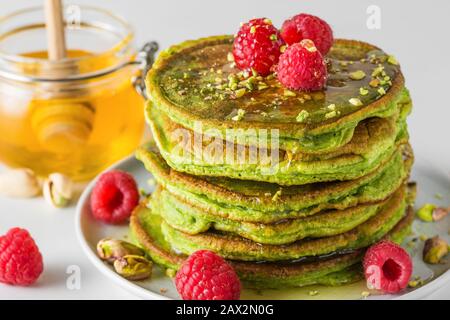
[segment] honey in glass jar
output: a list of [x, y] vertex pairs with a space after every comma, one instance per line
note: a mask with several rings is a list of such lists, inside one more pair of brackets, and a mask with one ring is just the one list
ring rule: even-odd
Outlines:
[[52, 172], [61, 172], [76, 180], [84, 180], [92, 177], [107, 166], [132, 152], [141, 141], [144, 128], [143, 106], [144, 100], [134, 87], [141, 88], [141, 74], [150, 63], [156, 47], [148, 44], [138, 56], [133, 43], [134, 33], [127, 22], [105, 10], [89, 7], [76, 7], [78, 20], [66, 24], [67, 57], [57, 61], [48, 60], [46, 48], [46, 34], [43, 8], [31, 8], [14, 13], [0, 20], [0, 160], [13, 167], [25, 167], [33, 170], [40, 175], [46, 175]]

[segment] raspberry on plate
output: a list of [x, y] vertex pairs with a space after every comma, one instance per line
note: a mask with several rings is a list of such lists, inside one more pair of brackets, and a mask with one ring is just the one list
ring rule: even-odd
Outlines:
[[269, 19], [265, 18], [260, 18], [256, 19], [253, 19], [242, 25], [234, 40], [233, 49], [233, 54], [236, 65], [239, 69], [248, 71], [255, 70], [259, 75], [266, 76], [271, 72], [271, 68], [276, 64], [281, 53], [280, 48], [284, 43], [277, 28], [274, 27]]
[[193, 253], [182, 265], [176, 275], [175, 281], [178, 292], [184, 300], [238, 300], [240, 296], [241, 285], [239, 279], [234, 270], [225, 260], [213, 252], [206, 250], [200, 250]]
[[19, 228], [13, 228], [8, 231], [6, 235], [0, 236], [0, 282], [13, 285], [20, 285], [27, 286], [33, 284], [39, 277], [43, 270], [43, 261], [42, 256], [37, 246], [27, 230]]
[[309, 39], [313, 41], [322, 55], [326, 55], [333, 44], [333, 35], [332, 30], [328, 24], [323, 20], [315, 16], [307, 14], [298, 14], [284, 22], [281, 29], [281, 36], [285, 42], [289, 45], [299, 42], [304, 39]]
[[327, 77], [327, 67], [321, 54], [315, 46], [314, 42], [308, 39], [305, 39], [300, 42], [288, 47], [284, 53], [280, 57], [277, 69], [277, 76], [280, 82], [286, 87], [290, 89], [297, 90], [312, 91], [322, 89], [325, 85]]
[[134, 178], [129, 174], [125, 172], [117, 170], [113, 170], [105, 173], [100, 176], [93, 189], [90, 202], [93, 216], [97, 219], [108, 223], [117, 224], [126, 221], [129, 217], [134, 208], [138, 205], [139, 199], [139, 192]]
[[395, 293], [405, 288], [408, 283], [412, 273], [412, 262], [408, 253], [400, 246], [390, 241], [381, 241], [368, 249], [365, 255], [363, 263], [364, 271], [368, 287], [372, 289], [380, 290], [386, 293]]

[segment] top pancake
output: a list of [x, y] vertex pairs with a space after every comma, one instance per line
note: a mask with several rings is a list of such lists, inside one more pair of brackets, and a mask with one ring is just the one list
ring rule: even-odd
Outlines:
[[[216, 36], [182, 43], [162, 52], [148, 74], [146, 81], [148, 93], [156, 108], [167, 115], [173, 121], [194, 131], [196, 121], [201, 121], [204, 130], [215, 129], [225, 137], [226, 129], [279, 129], [280, 147], [284, 150], [310, 152], [328, 152], [336, 149], [350, 141], [354, 129], [361, 120], [371, 117], [387, 117], [395, 113], [398, 105], [410, 103], [399, 66], [388, 62], [388, 55], [376, 47], [366, 43], [349, 40], [336, 40], [327, 57], [329, 64], [329, 76], [326, 90], [309, 93], [299, 92], [285, 94], [285, 90], [275, 77], [258, 79], [268, 87], [260, 90], [247, 91], [243, 96], [237, 97], [235, 92], [226, 86], [229, 76], [240, 73], [227, 59], [227, 55], [232, 49], [233, 36]], [[381, 75], [371, 76], [380, 65], [383, 70], [383, 84], [373, 89], [369, 84], [370, 80]], [[253, 132], [242, 132], [249, 144], [258, 144], [257, 138]], [[351, 80], [349, 74], [358, 70], [364, 71], [366, 75], [362, 80]], [[297, 116], [302, 110], [306, 110], [310, 116], [302, 122], [297, 121]], [[352, 97], [362, 100], [363, 106], [354, 106], [349, 101]], [[362, 87], [368, 89], [368, 95], [359, 95]], [[245, 110], [237, 122], [236, 116], [239, 109]], [[383, 95], [377, 90], [381, 87], [387, 92]]]

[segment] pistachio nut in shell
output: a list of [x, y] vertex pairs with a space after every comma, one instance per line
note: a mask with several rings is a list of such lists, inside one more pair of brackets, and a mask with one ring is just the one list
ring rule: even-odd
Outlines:
[[117, 259], [124, 257], [126, 255], [131, 255], [144, 256], [144, 251], [138, 247], [126, 241], [109, 238], [104, 238], [97, 243], [97, 253], [99, 257], [103, 260], [113, 263]]
[[114, 267], [115, 271], [123, 277], [129, 280], [142, 280], [146, 279], [150, 277], [152, 272], [153, 263], [142, 256], [134, 255], [126, 255], [114, 261]]

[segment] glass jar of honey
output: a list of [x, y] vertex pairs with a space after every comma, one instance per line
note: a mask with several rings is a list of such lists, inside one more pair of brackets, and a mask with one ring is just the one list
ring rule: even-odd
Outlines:
[[144, 128], [143, 97], [136, 91], [143, 90], [142, 75], [151, 64], [156, 47], [156, 43], [147, 43], [139, 53], [134, 46], [134, 32], [127, 22], [103, 9], [73, 5], [65, 8], [65, 29], [67, 49], [66, 58], [56, 61], [47, 60], [45, 19], [43, 8], [30, 8], [16, 12], [0, 19], [0, 160], [13, 167], [25, 167], [33, 170], [40, 175], [46, 175], [52, 172], [64, 173], [76, 180], [89, 179], [110, 164], [131, 153], [141, 141]]

